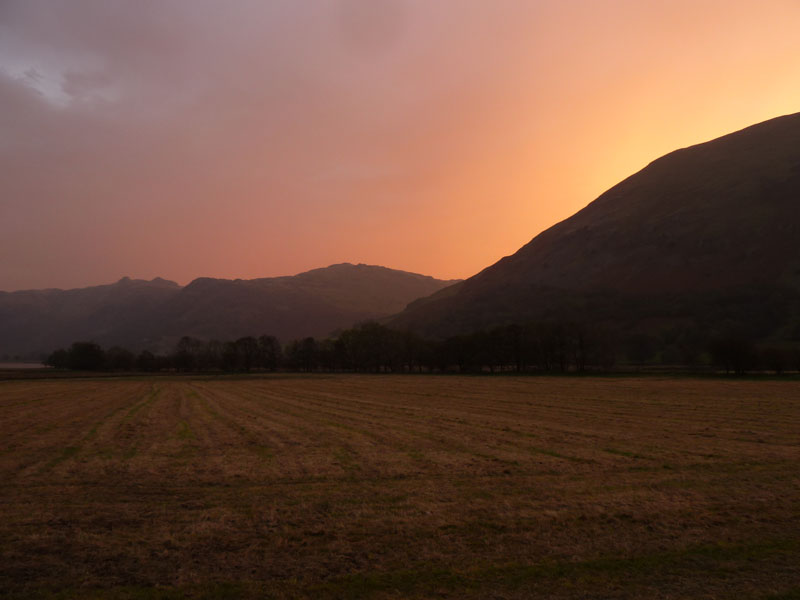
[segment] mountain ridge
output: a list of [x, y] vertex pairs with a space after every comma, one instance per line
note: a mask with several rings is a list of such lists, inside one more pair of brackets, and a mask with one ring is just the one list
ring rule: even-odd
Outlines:
[[64, 290], [55, 288], [0, 292], [0, 354], [32, 356], [78, 340], [92, 340], [105, 345], [124, 345], [136, 349], [165, 350], [184, 334], [203, 338], [232, 339], [245, 335], [271, 334], [286, 340], [309, 335], [321, 336], [363, 320], [383, 317], [399, 311], [410, 301], [451, 284], [456, 280], [439, 280], [432, 277], [373, 265], [340, 263], [295, 275], [249, 279], [196, 278], [184, 286], [159, 277], [149, 280], [122, 277], [114, 283]]
[[[700, 325], [716, 301], [723, 309], [756, 313], [751, 296], [781, 296], [776, 311], [788, 302], [793, 306], [800, 287], [800, 252], [795, 242], [800, 229], [800, 112], [753, 125], [721, 137], [666, 154], [609, 189], [577, 213], [542, 232], [518, 250], [457, 285], [411, 303], [406, 310], [388, 321], [395, 326], [408, 327], [430, 335], [445, 335], [512, 322], [564, 316], [573, 319], [590, 319], [595, 309], [615, 327], [634, 329], [640, 326], [623, 315], [613, 315], [613, 302], [635, 307], [638, 321], [666, 316]], [[757, 338], [771, 335], [785, 323], [753, 332]], [[716, 330], [745, 324], [740, 314], [737, 323], [713, 323]], [[788, 322], [797, 317], [793, 307], [785, 311]], [[646, 300], [655, 302], [651, 310], [641, 306]], [[743, 304], [735, 296], [751, 298]]]

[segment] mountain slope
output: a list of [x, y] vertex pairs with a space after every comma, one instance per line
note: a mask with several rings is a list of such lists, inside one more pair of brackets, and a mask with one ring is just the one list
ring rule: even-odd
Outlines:
[[178, 284], [158, 278], [151, 281], [133, 280], [126, 277], [113, 284], [66, 290], [54, 289], [0, 292], [0, 354], [17, 355], [35, 357], [40, 354], [80, 339], [94, 339], [108, 342], [116, 338], [129, 339], [140, 328], [143, 318], [181, 290]]
[[[670, 153], [618, 184], [570, 218], [543, 232], [513, 255], [502, 260], [462, 283], [416, 302], [391, 322], [398, 326], [408, 326], [430, 334], [446, 334], [503, 323], [543, 318], [563, 314], [572, 318], [597, 319], [628, 328], [642, 327], [642, 321], [661, 319], [712, 328], [746, 326], [748, 317], [756, 320], [754, 336], [779, 335], [796, 315], [800, 282], [800, 114], [783, 116], [703, 144]], [[764, 312], [780, 312], [763, 324]]]
[[37, 356], [77, 340], [93, 340], [105, 346], [119, 344], [135, 349], [167, 350], [184, 334], [204, 338], [233, 339], [246, 335], [272, 334], [286, 340], [309, 335], [323, 336], [338, 328], [348, 327], [357, 321], [384, 317], [401, 310], [412, 300], [432, 293], [454, 282], [376, 266], [339, 264], [293, 276], [244, 280], [200, 278], [183, 287], [159, 278], [150, 281], [123, 279], [114, 284], [69, 290], [34, 290], [0, 293], [0, 355]]
[[192, 282], [162, 308], [148, 331], [151, 338], [158, 334], [163, 338], [174, 339], [187, 335], [208, 339], [225, 339], [268, 332], [284, 340], [308, 336], [324, 336], [336, 329], [349, 327], [358, 321], [381, 318], [403, 309], [410, 301], [432, 293], [454, 282], [377, 266], [345, 264], [310, 271], [293, 276], [247, 280], [232, 280], [201, 278]]

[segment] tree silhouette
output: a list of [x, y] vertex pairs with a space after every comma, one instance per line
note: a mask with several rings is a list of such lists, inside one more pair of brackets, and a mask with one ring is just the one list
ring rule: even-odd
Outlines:
[[269, 335], [263, 335], [258, 338], [260, 366], [271, 371], [275, 371], [282, 359], [282, 351], [281, 346], [276, 337]]
[[102, 370], [105, 366], [105, 353], [99, 345], [93, 342], [74, 342], [69, 349], [68, 363], [68, 367], [73, 370], [86, 370], [91, 371]]
[[247, 372], [250, 372], [255, 365], [259, 362], [259, 352], [260, 348], [258, 340], [252, 336], [248, 336], [237, 339], [235, 343], [238, 360], [238, 365]]

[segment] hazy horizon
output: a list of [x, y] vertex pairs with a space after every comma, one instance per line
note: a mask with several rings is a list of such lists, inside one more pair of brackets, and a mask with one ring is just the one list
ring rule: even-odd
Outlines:
[[516, 250], [541, 231], [576, 212], [613, 185], [665, 153], [800, 110], [800, 85], [796, 77], [800, 4], [787, 0], [768, 2], [675, 1], [664, 6], [628, 1], [455, 2], [327, 0], [313, 3], [240, 1], [223, 5], [209, 1], [134, 4], [87, 0], [71, 2], [11, 0], [0, 4], [0, 254], [0, 290], [74, 288], [113, 282], [124, 276], [148, 280], [159, 277], [184, 284], [199, 276], [249, 279], [293, 274], [342, 262], [374, 264], [444, 279], [466, 278]]

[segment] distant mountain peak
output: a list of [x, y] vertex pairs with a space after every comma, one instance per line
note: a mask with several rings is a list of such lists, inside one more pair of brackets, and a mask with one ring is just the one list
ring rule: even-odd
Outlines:
[[156, 277], [151, 280], [151, 283], [164, 284], [177, 286], [178, 285], [176, 282], [162, 278], [163, 277]]
[[113, 284], [68, 290], [26, 291], [0, 295], [0, 354], [46, 353], [77, 340], [92, 340], [104, 345], [120, 345], [166, 351], [183, 335], [209, 339], [234, 339], [246, 335], [272, 334], [286, 340], [308, 336], [324, 336], [336, 329], [349, 327], [361, 320], [384, 317], [399, 311], [409, 302], [447, 286], [449, 282], [383, 267], [343, 263], [291, 276], [251, 279], [197, 278], [184, 287], [159, 277], [149, 281], [123, 277]]
[[123, 287], [130, 286], [146, 286], [169, 287], [180, 287], [177, 283], [160, 277], [156, 277], [151, 280], [137, 279], [133, 279], [128, 276], [123, 276], [113, 284], [110, 285]]

